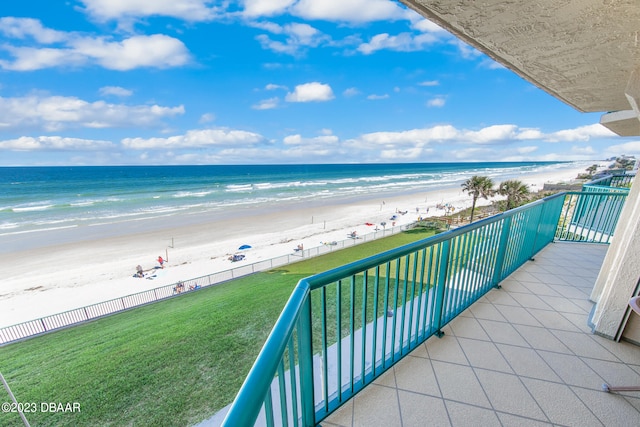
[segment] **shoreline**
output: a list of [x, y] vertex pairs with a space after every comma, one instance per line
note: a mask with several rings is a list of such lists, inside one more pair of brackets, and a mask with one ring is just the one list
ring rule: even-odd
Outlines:
[[[374, 231], [364, 223], [380, 224], [383, 220], [391, 226], [391, 217], [398, 210], [408, 212], [397, 217], [396, 226], [405, 225], [421, 217], [444, 215], [444, 211], [434, 208], [437, 203], [450, 203], [457, 211], [471, 206], [471, 198], [455, 183], [452, 187], [402, 194], [391, 197], [332, 199], [311, 204], [290, 204], [261, 211], [245, 211], [243, 215], [223, 218], [204, 215], [198, 218], [177, 215], [164, 225], [148, 231], [97, 238], [87, 235], [81, 240], [3, 253], [5, 278], [0, 285], [0, 328], [72, 309], [202, 276], [291, 253], [299, 243], [308, 248], [321, 245], [323, 241], [346, 240], [349, 232], [355, 231], [360, 235]], [[570, 169], [515, 177], [528, 185], [533, 193], [542, 189], [543, 183], [573, 180], [582, 168]], [[139, 264], [147, 271], [157, 266], [156, 257], [169, 255], [169, 260], [153, 280], [134, 278], [135, 266]], [[226, 258], [244, 244], [252, 245], [243, 261], [232, 263]], [[478, 205], [489, 205], [490, 201], [480, 199]]]

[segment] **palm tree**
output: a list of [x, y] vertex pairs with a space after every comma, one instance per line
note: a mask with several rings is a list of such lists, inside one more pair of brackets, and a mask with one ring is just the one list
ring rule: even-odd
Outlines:
[[518, 180], [508, 180], [501, 183], [498, 189], [498, 194], [502, 195], [507, 197], [506, 204], [506, 210], [512, 209], [518, 206], [522, 201], [526, 200], [530, 192], [527, 185]]
[[463, 190], [473, 197], [470, 222], [473, 222], [473, 216], [477, 200], [480, 197], [487, 199], [494, 195], [493, 187], [494, 183], [489, 177], [483, 176], [474, 176], [465, 181], [462, 185]]

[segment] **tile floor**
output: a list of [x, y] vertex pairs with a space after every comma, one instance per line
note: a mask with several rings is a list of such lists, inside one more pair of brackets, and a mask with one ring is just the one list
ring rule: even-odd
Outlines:
[[602, 384], [621, 385], [640, 385], [640, 347], [623, 342], [617, 343], [592, 334], [586, 322], [593, 305], [588, 299], [608, 246], [570, 243], [553, 243], [501, 283], [503, 288], [492, 290], [444, 328], [445, 334], [442, 338], [432, 337], [320, 424], [324, 426], [521, 426], [552, 425], [575, 426], [640, 426], [640, 392], [608, 393], [602, 391]]

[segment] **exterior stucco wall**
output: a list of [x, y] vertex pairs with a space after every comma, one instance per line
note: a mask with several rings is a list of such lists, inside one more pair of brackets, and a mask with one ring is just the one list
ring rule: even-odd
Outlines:
[[640, 278], [640, 184], [636, 178], [632, 187], [619, 221], [618, 225], [591, 295], [591, 300], [597, 303], [591, 319], [594, 333], [611, 338], [615, 337], [623, 320], [628, 307], [628, 303], [635, 290]]

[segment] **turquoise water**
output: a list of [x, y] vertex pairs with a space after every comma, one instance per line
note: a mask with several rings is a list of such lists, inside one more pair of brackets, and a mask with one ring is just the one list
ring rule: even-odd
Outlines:
[[181, 215], [218, 213], [230, 216], [243, 210], [285, 207], [295, 203], [310, 204], [326, 203], [330, 200], [375, 198], [459, 186], [461, 182], [475, 174], [490, 176], [497, 181], [537, 172], [548, 172], [574, 166], [570, 163], [494, 163], [385, 164], [221, 166], [31, 167], [0, 168], [0, 238], [11, 236], [9, 243], [18, 244], [29, 234], [46, 231], [153, 220]]

